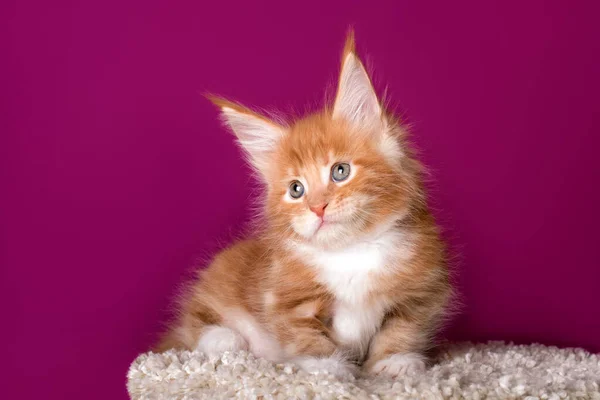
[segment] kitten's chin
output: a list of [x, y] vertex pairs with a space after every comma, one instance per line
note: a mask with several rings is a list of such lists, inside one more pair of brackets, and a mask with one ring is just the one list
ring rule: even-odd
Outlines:
[[[310, 221], [310, 223], [300, 224], [292, 224], [292, 229], [297, 235], [296, 240], [303, 242], [314, 247], [326, 249], [337, 249], [347, 247], [361, 240], [364, 236], [371, 228], [371, 224], [364, 220], [359, 220], [356, 218], [346, 220], [342, 219], [334, 220], [325, 220], [323, 221], [315, 219]], [[356, 229], [359, 227], [363, 229]]]
[[304, 238], [308, 244], [325, 249], [340, 249], [367, 240], [371, 240], [379, 235], [392, 229], [396, 222], [402, 219], [402, 215], [395, 214], [378, 221], [361, 220], [358, 224], [356, 220], [347, 222], [343, 221], [328, 221], [321, 224], [314, 232], [312, 236]]
[[347, 246], [353, 243], [356, 239], [358, 235], [350, 231], [349, 227], [345, 224], [341, 222], [324, 222], [316, 231], [309, 241], [314, 246], [325, 248], [338, 248]]

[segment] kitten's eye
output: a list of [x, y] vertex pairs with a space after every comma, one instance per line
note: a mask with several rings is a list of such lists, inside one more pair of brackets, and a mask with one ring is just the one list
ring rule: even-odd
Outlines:
[[334, 182], [340, 182], [345, 180], [349, 177], [350, 171], [350, 165], [346, 163], [338, 163], [338, 164], [333, 165], [331, 173], [331, 177]]
[[301, 182], [297, 181], [293, 181], [289, 186], [288, 190], [291, 197], [295, 199], [297, 199], [303, 196], [304, 192], [304, 187]]

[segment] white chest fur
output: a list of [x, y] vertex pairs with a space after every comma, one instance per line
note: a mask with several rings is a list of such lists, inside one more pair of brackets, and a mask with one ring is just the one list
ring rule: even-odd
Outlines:
[[389, 239], [374, 242], [360, 243], [348, 248], [340, 250], [318, 250], [311, 253], [311, 260], [318, 271], [318, 279], [330, 289], [338, 300], [346, 303], [358, 305], [363, 302], [372, 288], [374, 277], [384, 272], [388, 258]]
[[401, 232], [390, 231], [371, 240], [355, 244], [350, 247], [339, 250], [321, 250], [305, 247], [300, 250], [317, 271], [317, 279], [329, 289], [335, 297], [332, 326], [336, 341], [345, 347], [355, 350], [364, 355], [371, 337], [376, 333], [380, 326], [388, 304], [384, 297], [373, 296], [377, 290], [377, 282], [383, 275], [390, 274], [398, 267], [397, 263], [410, 255], [410, 246], [406, 241], [406, 237]]

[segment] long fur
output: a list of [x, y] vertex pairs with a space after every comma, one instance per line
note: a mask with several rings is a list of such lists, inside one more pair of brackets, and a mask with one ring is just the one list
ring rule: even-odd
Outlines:
[[[423, 184], [423, 168], [413, 155], [404, 129], [395, 117], [385, 111], [357, 54], [351, 33], [344, 48], [337, 96], [334, 105], [285, 125], [235, 103], [212, 97], [227, 125], [237, 136], [251, 163], [266, 185], [262, 199], [260, 225], [249, 239], [238, 241], [217, 255], [209, 266], [198, 273], [198, 278], [182, 297], [178, 317], [155, 350], [162, 351], [170, 348], [235, 350], [248, 348], [257, 355], [273, 360], [295, 360], [300, 365], [321, 366], [338, 372], [351, 371], [359, 364], [366, 373], [396, 375], [410, 368], [420, 368], [447, 311], [451, 292], [445, 249], [433, 218], [428, 209]], [[329, 176], [332, 166], [340, 162], [350, 165], [351, 173], [346, 182], [334, 182]], [[296, 179], [306, 187], [304, 197], [295, 200], [288, 193], [289, 184]], [[310, 208], [325, 206], [321, 220]], [[215, 338], [217, 332], [223, 332], [223, 337]]]

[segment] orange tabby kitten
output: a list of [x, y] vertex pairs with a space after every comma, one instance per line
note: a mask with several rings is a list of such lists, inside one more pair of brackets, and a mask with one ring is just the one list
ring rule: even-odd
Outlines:
[[199, 278], [183, 299], [178, 318], [158, 347], [159, 352], [170, 348], [197, 349], [210, 355], [244, 349], [272, 361], [292, 361], [308, 371], [327, 370], [335, 374], [355, 373], [359, 364], [366, 373], [393, 376], [425, 367], [425, 354], [444, 316], [451, 292], [443, 247], [434, 221], [427, 208], [421, 180], [421, 166], [413, 157], [406, 143], [405, 132], [393, 116], [386, 113], [355, 50], [353, 37], [350, 33], [344, 50], [337, 94], [333, 106], [288, 125], [268, 118], [238, 104], [217, 98], [210, 98], [220, 109], [223, 119], [235, 134], [266, 186], [264, 205], [264, 229], [252, 239], [241, 241], [218, 254], [210, 266], [199, 273]]

